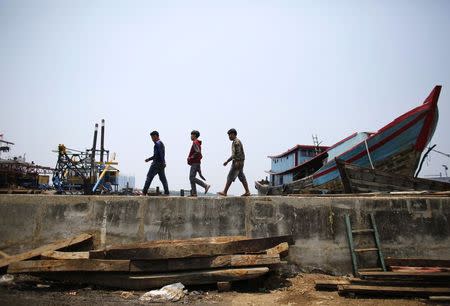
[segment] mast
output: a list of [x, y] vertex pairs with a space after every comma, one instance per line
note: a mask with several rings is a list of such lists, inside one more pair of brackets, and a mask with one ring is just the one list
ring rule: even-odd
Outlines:
[[106, 120], [102, 119], [101, 124], [101, 136], [100, 153], [100, 162], [103, 162], [104, 158], [104, 141], [105, 125], [105, 121]]

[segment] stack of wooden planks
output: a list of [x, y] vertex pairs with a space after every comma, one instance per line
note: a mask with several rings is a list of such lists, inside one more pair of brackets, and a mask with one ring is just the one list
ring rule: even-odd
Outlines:
[[316, 281], [316, 290], [338, 290], [339, 294], [344, 295], [392, 296], [401, 297], [418, 297], [429, 298], [435, 300], [442, 300], [450, 296], [450, 260], [422, 259], [400, 258], [388, 258], [384, 260], [389, 271], [385, 272], [359, 272], [359, 278], [352, 278], [337, 280]]
[[[186, 285], [217, 283], [219, 285], [235, 281], [256, 278], [265, 274], [272, 268], [280, 264], [283, 256], [287, 255], [289, 245], [294, 243], [292, 236], [281, 236], [265, 238], [250, 238], [243, 236], [223, 236], [225, 237], [198, 238], [183, 240], [168, 240], [150, 241], [143, 243], [112, 246], [107, 248], [82, 252], [66, 252], [58, 251], [59, 248], [42, 248], [31, 257], [27, 256], [9, 262], [8, 273], [25, 273], [35, 275], [49, 279], [70, 282], [81, 283], [128, 289], [140, 290], [160, 287], [173, 283], [180, 282]], [[35, 257], [37, 253], [41, 258], [33, 260], [25, 260]]]

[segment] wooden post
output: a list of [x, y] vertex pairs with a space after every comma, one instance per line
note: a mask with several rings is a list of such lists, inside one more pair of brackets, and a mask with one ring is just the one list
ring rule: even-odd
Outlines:
[[348, 174], [345, 169], [345, 161], [335, 158], [335, 162], [338, 169], [343, 187], [345, 193], [353, 193], [353, 192]]

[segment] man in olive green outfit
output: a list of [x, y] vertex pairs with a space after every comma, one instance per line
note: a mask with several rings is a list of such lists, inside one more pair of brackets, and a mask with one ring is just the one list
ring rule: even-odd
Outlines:
[[232, 141], [232, 154], [230, 158], [222, 164], [225, 166], [232, 160], [232, 164], [227, 178], [227, 181], [225, 187], [223, 191], [218, 193], [219, 195], [226, 196], [229, 188], [236, 178], [238, 178], [244, 186], [245, 192], [242, 196], [250, 196], [250, 193], [247, 181], [243, 170], [245, 158], [245, 155], [242, 143], [237, 137], [237, 131], [234, 129], [230, 129], [228, 132], [229, 139]]

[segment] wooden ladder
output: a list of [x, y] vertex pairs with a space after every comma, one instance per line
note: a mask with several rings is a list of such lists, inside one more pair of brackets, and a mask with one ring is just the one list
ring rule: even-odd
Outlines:
[[[379, 236], [375, 220], [374, 214], [370, 212], [370, 219], [371, 229], [352, 229], [350, 217], [347, 213], [345, 216], [345, 221], [346, 225], [347, 235], [351, 256], [353, 273], [355, 277], [359, 277], [359, 272], [378, 271], [387, 271], [386, 268], [383, 255], [381, 249]], [[358, 254], [364, 252], [376, 252], [378, 256], [378, 262], [380, 266], [375, 268], [368, 268], [360, 269], [358, 263]], [[375, 243], [375, 247], [369, 248], [355, 248], [355, 244], [353, 239], [353, 235], [363, 235], [365, 234], [372, 234]]]

